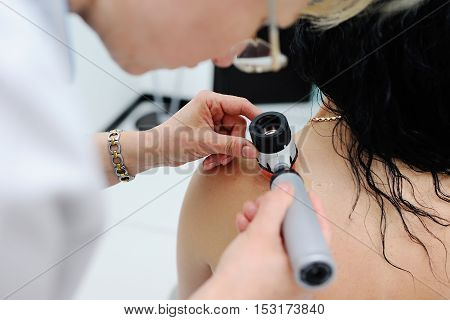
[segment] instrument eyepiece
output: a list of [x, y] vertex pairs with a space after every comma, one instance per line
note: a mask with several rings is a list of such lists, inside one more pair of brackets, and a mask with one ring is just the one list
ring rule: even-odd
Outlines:
[[250, 125], [249, 129], [252, 140], [255, 146], [260, 153], [259, 156], [258, 161], [261, 167], [272, 174], [278, 167], [291, 167], [297, 158], [297, 151], [294, 140], [292, 142], [291, 131], [287, 119], [283, 114], [276, 112], [265, 112], [254, 118]]
[[253, 142], [258, 151], [266, 154], [270, 154], [279, 152], [287, 146], [291, 140], [291, 131], [287, 119], [283, 114], [276, 112], [266, 112], [256, 117], [250, 125], [249, 130]]
[[268, 127], [270, 128], [266, 128], [264, 133], [266, 136], [269, 135], [275, 134], [277, 131], [277, 129], [272, 127]]

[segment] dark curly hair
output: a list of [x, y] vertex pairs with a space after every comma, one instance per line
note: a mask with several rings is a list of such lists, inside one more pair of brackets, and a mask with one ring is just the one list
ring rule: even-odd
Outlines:
[[[413, 214], [428, 233], [442, 244], [447, 254], [445, 243], [435, 236], [427, 226], [428, 221], [444, 227], [450, 226], [450, 221], [431, 208], [421, 205], [414, 194], [416, 205], [404, 198], [406, 187], [414, 192], [414, 186], [410, 179], [402, 173], [398, 166], [400, 161], [416, 172], [430, 174], [434, 185], [434, 192], [440, 200], [449, 203], [450, 145], [450, 0], [426, 0], [414, 8], [388, 15], [380, 10], [381, 6], [396, 0], [375, 2], [369, 9], [355, 17], [327, 30], [321, 30], [315, 26], [313, 21], [303, 19], [297, 26], [293, 46], [298, 62], [298, 70], [304, 79], [317, 85], [324, 97], [324, 106], [332, 112], [340, 114], [342, 118], [334, 128], [333, 141], [336, 152], [345, 158], [352, 171], [357, 188], [355, 207], [362, 188], [372, 196], [380, 207], [381, 217], [380, 227], [384, 259], [396, 268], [407, 271], [391, 262], [385, 253], [386, 215], [386, 204], [390, 203], [398, 214], [409, 237], [423, 248], [431, 261], [428, 247], [411, 229], [404, 215]], [[387, 189], [381, 188], [379, 182], [383, 181], [374, 170], [374, 165], [382, 164], [387, 180]], [[343, 136], [349, 131], [352, 139], [344, 142]]]

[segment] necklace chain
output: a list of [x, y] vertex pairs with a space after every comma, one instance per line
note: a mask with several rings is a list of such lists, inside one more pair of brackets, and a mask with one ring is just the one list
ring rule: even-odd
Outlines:
[[342, 116], [338, 115], [339, 116], [325, 117], [314, 117], [309, 120], [312, 122], [328, 122], [335, 121], [342, 118]]

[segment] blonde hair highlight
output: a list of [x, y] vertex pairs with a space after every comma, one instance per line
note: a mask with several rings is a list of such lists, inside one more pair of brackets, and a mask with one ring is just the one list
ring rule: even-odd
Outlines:
[[359, 14], [373, 4], [377, 4], [377, 10], [384, 14], [394, 13], [414, 7], [425, 0], [393, 0], [383, 4], [377, 3], [377, 0], [310, 0], [310, 5], [303, 11], [302, 15], [311, 19], [314, 23], [317, 26], [325, 29], [333, 27]]

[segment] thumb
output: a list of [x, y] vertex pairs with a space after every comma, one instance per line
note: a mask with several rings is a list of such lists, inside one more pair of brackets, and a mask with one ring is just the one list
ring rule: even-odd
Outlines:
[[259, 233], [269, 234], [278, 236], [280, 233], [280, 229], [287, 211], [291, 204], [292, 204], [294, 191], [292, 185], [285, 183], [281, 183], [272, 190], [268, 192], [261, 198], [258, 201], [259, 210], [249, 228], [255, 230]]
[[216, 134], [215, 138], [217, 142], [214, 144], [213, 149], [214, 152], [217, 153], [229, 155], [235, 157], [239, 157], [255, 159], [257, 157], [258, 153], [255, 147], [251, 142], [244, 138], [240, 137], [232, 136], [221, 134]]

